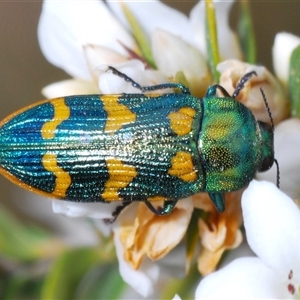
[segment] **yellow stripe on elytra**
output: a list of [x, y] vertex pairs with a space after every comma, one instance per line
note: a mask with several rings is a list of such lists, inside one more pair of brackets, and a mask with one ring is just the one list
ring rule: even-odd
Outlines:
[[173, 131], [179, 136], [188, 134], [192, 129], [192, 125], [196, 112], [193, 108], [187, 107], [183, 107], [178, 110], [178, 111], [170, 113], [168, 117], [170, 120], [170, 125]]
[[104, 200], [109, 201], [114, 201], [123, 200], [118, 194], [119, 189], [124, 188], [137, 176], [137, 172], [134, 166], [126, 165], [122, 161], [117, 159], [112, 158], [110, 159], [106, 159], [106, 164], [108, 169], [109, 177], [108, 181], [105, 183], [105, 187], [104, 191], [101, 196]]
[[70, 175], [58, 166], [57, 162], [57, 158], [55, 154], [50, 153], [46, 153], [43, 157], [42, 159], [42, 163], [44, 167], [47, 171], [51, 172], [56, 176], [55, 187], [52, 193], [52, 195], [58, 198], [65, 198], [66, 194], [66, 192], [71, 183], [71, 179]]
[[50, 103], [53, 105], [54, 109], [54, 114], [53, 119], [49, 121], [44, 124], [41, 130], [42, 137], [45, 139], [50, 139], [54, 138], [55, 134], [55, 131], [58, 125], [62, 123], [63, 121], [68, 119], [70, 115], [70, 111], [69, 107], [65, 104], [64, 98], [57, 98], [59, 99], [52, 100]]
[[171, 160], [171, 167], [168, 172], [168, 174], [179, 178], [187, 182], [192, 182], [196, 180], [197, 178], [197, 173], [194, 167], [193, 161], [192, 160], [192, 156], [188, 153], [181, 151], [180, 150]]
[[148, 196], [147, 201], [163, 201], [167, 200], [167, 198], [162, 196], [155, 196], [151, 197], [149, 197]]
[[122, 128], [123, 125], [130, 123], [135, 122], [136, 118], [136, 114], [131, 111], [127, 106], [118, 102], [120, 96], [116, 95], [104, 95], [100, 96], [100, 98], [103, 103], [104, 108], [107, 113], [107, 119], [104, 131], [109, 133], [112, 134], [118, 130]]

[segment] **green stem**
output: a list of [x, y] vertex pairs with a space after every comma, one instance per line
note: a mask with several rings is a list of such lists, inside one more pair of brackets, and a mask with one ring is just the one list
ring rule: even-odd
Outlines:
[[288, 84], [288, 89], [291, 102], [292, 113], [292, 117], [296, 117], [299, 118], [300, 116], [300, 46], [297, 46], [292, 53], [290, 61], [289, 77]]
[[123, 11], [126, 17], [129, 24], [130, 24], [133, 35], [145, 59], [151, 67], [156, 68], [154, 59], [153, 58], [151, 48], [146, 34], [137, 20], [128, 7], [123, 3], [122, 5]]
[[219, 78], [220, 74], [217, 70], [217, 66], [220, 61], [219, 49], [218, 44], [217, 30], [214, 5], [212, 0], [207, 0], [205, 1], [206, 9], [206, 39], [207, 47], [208, 59], [210, 68], [213, 78], [215, 82], [219, 82]]
[[250, 5], [248, 0], [242, 0], [244, 1], [240, 1], [240, 12], [239, 17], [240, 15], [238, 26], [238, 32], [240, 40], [241, 47], [243, 51], [245, 57], [245, 61], [251, 64], [255, 64], [256, 62], [256, 42], [254, 28], [251, 13]]

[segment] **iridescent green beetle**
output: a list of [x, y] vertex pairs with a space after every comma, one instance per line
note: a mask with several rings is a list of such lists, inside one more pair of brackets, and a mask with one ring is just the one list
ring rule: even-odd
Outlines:
[[[80, 95], [47, 100], [30, 106], [7, 117], [0, 125], [0, 172], [11, 181], [28, 190], [59, 199], [78, 202], [102, 202], [121, 201], [125, 204], [135, 201], [144, 201], [153, 212], [161, 215], [170, 213], [178, 200], [199, 192], [208, 192], [217, 209], [222, 212], [224, 208], [223, 194], [246, 186], [254, 177], [257, 171], [264, 171], [270, 168], [274, 161], [273, 138], [273, 126], [256, 120], [250, 110], [234, 99], [253, 72], [246, 75], [241, 81], [232, 97], [218, 84], [209, 88], [205, 97], [200, 99], [191, 95], [188, 89], [180, 84], [170, 83], [154, 86], [142, 87], [125, 75], [113, 68], [108, 68], [144, 92], [168, 88], [180, 89], [179, 93], [160, 94]], [[162, 199], [165, 203], [160, 210], [155, 209], [151, 203]], [[219, 97], [215, 94], [219, 88], [225, 97]]]

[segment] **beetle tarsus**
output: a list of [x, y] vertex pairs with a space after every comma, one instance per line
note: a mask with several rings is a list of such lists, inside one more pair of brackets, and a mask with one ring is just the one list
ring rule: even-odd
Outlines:
[[162, 216], [162, 215], [166, 215], [171, 213], [177, 202], [177, 200], [167, 200], [169, 201], [164, 201], [163, 207], [159, 209], [157, 209], [153, 206], [151, 202], [147, 201], [145, 201], [145, 203], [147, 206], [154, 214]]
[[133, 202], [122, 202], [122, 205], [117, 207], [116, 208], [114, 212], [112, 214], [112, 218], [103, 219], [106, 224], [110, 224], [114, 223], [120, 214], [124, 209], [127, 206]]

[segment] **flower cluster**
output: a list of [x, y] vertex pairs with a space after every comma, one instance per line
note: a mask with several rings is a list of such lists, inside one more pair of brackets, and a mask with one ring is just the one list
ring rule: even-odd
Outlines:
[[[144, 297], [153, 295], [155, 288], [171, 276], [182, 275], [190, 270], [196, 255], [198, 268], [201, 275], [207, 275], [216, 269], [225, 251], [239, 246], [243, 238], [241, 227], [243, 218], [248, 243], [257, 256], [237, 259], [223, 269], [205, 277], [197, 288], [196, 298], [224, 297], [228, 294], [230, 298], [261, 297], [293, 297], [299, 293], [299, 272], [298, 265], [300, 224], [299, 211], [296, 205], [272, 184], [253, 182], [247, 190], [227, 193], [225, 213], [219, 215], [206, 194], [199, 194], [180, 201], [170, 215], [159, 217], [150, 212], [143, 203], [134, 203], [126, 207], [115, 223], [108, 227], [113, 234], [121, 274], [124, 280]], [[205, 28], [205, 1], [199, 1], [188, 17], [158, 1], [145, 2], [105, 1], [44, 1], [38, 31], [40, 46], [45, 56], [52, 64], [65, 70], [73, 79], [51, 84], [42, 90], [47, 98], [77, 94], [97, 94], [140, 93], [138, 89], [122, 79], [106, 71], [108, 65], [113, 66], [143, 86], [148, 86], [168, 82], [180, 82], [186, 85], [195, 96], [203, 97], [209, 85], [214, 83], [210, 67]], [[276, 126], [275, 135], [275, 152], [281, 167], [282, 190], [293, 198], [298, 197], [298, 162], [295, 158], [298, 147], [285, 147], [291, 142], [299, 144], [299, 119], [288, 119], [290, 112], [287, 88], [289, 62], [292, 51], [300, 43], [300, 39], [283, 33], [277, 35], [273, 49], [275, 70], [278, 79], [265, 68], [242, 61], [243, 55], [236, 34], [229, 28], [228, 17], [233, 2], [214, 2], [217, 24], [219, 59], [216, 69], [220, 75], [219, 84], [232, 94], [238, 82], [245, 73], [254, 71], [258, 74], [246, 84], [237, 99], [251, 109], [257, 119], [269, 122], [269, 117], [260, 93], [260, 87], [264, 90]], [[61, 201], [53, 201], [53, 211], [71, 216], [93, 218], [102, 229], [103, 220], [109, 218], [118, 204], [79, 204]], [[276, 180], [273, 168], [267, 175], [259, 175], [261, 179]], [[283, 39], [290, 40], [288, 48]], [[185, 254], [183, 244], [187, 245]], [[177, 259], [172, 259], [172, 255], [176, 255]]]

